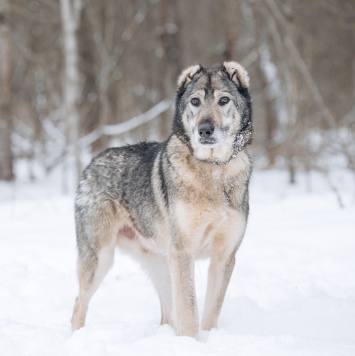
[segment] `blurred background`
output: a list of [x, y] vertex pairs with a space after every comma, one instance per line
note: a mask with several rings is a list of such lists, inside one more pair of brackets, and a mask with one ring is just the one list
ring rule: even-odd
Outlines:
[[229, 60], [239, 61], [250, 73], [254, 113], [255, 138], [251, 149], [256, 168], [263, 169], [278, 168], [287, 170], [290, 183], [296, 182], [298, 173], [316, 170], [325, 174], [336, 167], [349, 169], [355, 175], [355, 2], [351, 0], [302, 1], [298, 0], [178, 0], [0, 0], [0, 180], [10, 181], [25, 177], [32, 181], [59, 168], [64, 180], [76, 181], [79, 173], [94, 154], [109, 146], [135, 142], [139, 140], [165, 140], [170, 133], [176, 80], [181, 70], [195, 63], [210, 66]]

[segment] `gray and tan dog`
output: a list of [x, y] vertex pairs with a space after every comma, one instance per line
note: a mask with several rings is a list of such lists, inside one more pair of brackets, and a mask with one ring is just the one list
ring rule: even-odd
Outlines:
[[77, 192], [75, 203], [76, 230], [79, 255], [78, 260], [79, 294], [76, 300], [72, 320], [72, 330], [84, 327], [89, 302], [113, 262], [116, 247], [128, 252], [139, 262], [149, 275], [158, 293], [161, 306], [161, 323], [168, 323], [174, 326], [178, 335], [196, 336], [199, 329], [199, 322], [194, 279], [194, 261], [199, 258], [210, 258], [207, 292], [201, 328], [207, 330], [216, 327], [219, 315], [235, 262], [235, 255], [245, 232], [249, 210], [248, 187], [251, 171], [251, 162], [246, 149], [252, 137], [251, 102], [248, 90], [249, 78], [245, 69], [237, 62], [226, 62], [218, 68], [207, 68], [197, 65], [185, 69], [178, 80], [173, 133], [164, 143], [150, 142], [108, 149], [96, 156], [82, 174]]

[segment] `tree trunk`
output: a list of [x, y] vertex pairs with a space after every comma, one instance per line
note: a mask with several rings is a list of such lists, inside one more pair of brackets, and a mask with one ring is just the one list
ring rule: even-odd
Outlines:
[[81, 172], [81, 155], [79, 143], [80, 112], [79, 111], [80, 87], [80, 80], [78, 63], [79, 55], [79, 50], [77, 40], [77, 33], [80, 21], [82, 6], [82, 0], [60, 0], [63, 35], [64, 64], [63, 89], [63, 93], [67, 132], [67, 138], [70, 146], [74, 152], [74, 160], [75, 164], [74, 169], [74, 173], [75, 185]]
[[275, 147], [275, 140], [274, 138], [277, 127], [277, 109], [275, 106], [275, 96], [278, 95], [272, 91], [276, 89], [271, 89], [272, 81], [276, 79], [271, 77], [267, 75], [266, 69], [267, 63], [265, 63], [265, 56], [259, 50], [259, 59], [258, 64], [256, 67], [256, 72], [258, 75], [259, 80], [261, 84], [261, 96], [263, 104], [263, 108], [265, 112], [265, 146], [264, 148], [268, 159], [267, 168], [270, 168], [274, 166], [276, 161], [277, 151]]
[[[168, 93], [172, 91], [172, 84], [176, 79], [182, 70], [181, 57], [180, 35], [179, 31], [181, 31], [180, 24], [179, 11], [176, 0], [168, 0], [161, 3], [160, 23], [163, 30], [160, 36], [160, 41], [164, 52], [161, 64], [160, 71], [167, 74], [167, 75], [161, 77], [159, 85], [160, 98], [165, 99]], [[165, 140], [170, 134], [172, 125], [169, 111], [161, 114], [160, 125], [160, 137]]]
[[0, 180], [10, 181], [14, 179], [13, 164], [13, 158], [11, 141], [12, 127], [11, 98], [11, 81], [12, 73], [11, 52], [10, 27], [8, 14], [9, 14], [8, 0], [0, 0]]

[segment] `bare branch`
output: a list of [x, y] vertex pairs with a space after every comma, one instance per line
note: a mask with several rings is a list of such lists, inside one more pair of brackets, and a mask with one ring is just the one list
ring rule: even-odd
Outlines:
[[145, 124], [150, 121], [156, 118], [156, 117], [170, 108], [172, 104], [172, 101], [167, 99], [160, 102], [150, 109], [144, 113], [138, 115], [122, 123], [115, 125], [105, 125], [100, 129], [96, 130], [84, 137], [80, 140], [80, 144], [82, 147], [86, 147], [90, 145], [97, 140], [103, 135], [114, 136], [131, 131], [141, 125]]

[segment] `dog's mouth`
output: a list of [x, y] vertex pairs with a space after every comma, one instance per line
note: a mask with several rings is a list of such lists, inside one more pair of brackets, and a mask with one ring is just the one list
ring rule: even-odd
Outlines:
[[200, 144], [205, 145], [215, 145], [216, 143], [216, 139], [214, 138], [200, 138], [199, 141]]

